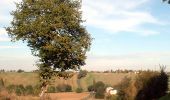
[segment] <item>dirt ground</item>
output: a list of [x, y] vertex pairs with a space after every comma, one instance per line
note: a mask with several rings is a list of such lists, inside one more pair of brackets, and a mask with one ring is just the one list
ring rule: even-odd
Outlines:
[[[95, 100], [97, 99], [93, 99], [89, 92], [78, 93], [72, 92], [65, 92], [61, 93], [49, 93], [45, 94], [45, 98], [43, 99], [48, 100]], [[14, 94], [10, 94], [6, 91], [2, 92], [0, 92], [0, 100], [8, 100], [6, 99], [13, 100], [39, 100], [41, 99], [37, 96], [17, 96]]]
[[90, 99], [86, 99], [90, 94], [88, 92], [80, 93], [70, 92], [66, 92], [64, 93], [52, 93], [48, 94], [52, 100], [88, 100]]

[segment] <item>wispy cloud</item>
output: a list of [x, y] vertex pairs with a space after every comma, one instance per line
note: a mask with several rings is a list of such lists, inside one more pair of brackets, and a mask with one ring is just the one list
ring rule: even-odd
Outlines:
[[145, 4], [149, 2], [149, 0], [139, 0], [141, 1], [133, 0], [112, 0], [114, 1], [106, 0], [98, 0], [97, 2], [93, 0], [83, 0], [83, 4], [82, 8], [83, 12], [83, 18], [86, 19], [86, 24], [92, 27], [103, 29], [110, 32], [114, 34], [121, 32], [133, 32], [138, 33], [141, 35], [145, 36], [158, 34], [160, 32], [153, 31], [155, 30], [151, 30], [140, 28], [145, 24], [161, 24], [157, 18], [156, 18], [148, 11], [141, 10], [141, 9]]
[[159, 69], [159, 64], [163, 64], [167, 66], [168, 66], [167, 70], [170, 70], [170, 65], [169, 61], [170, 57], [170, 52], [146, 52], [144, 53], [137, 53], [124, 55], [120, 55], [104, 56], [92, 55], [88, 55], [87, 63], [86, 67], [87, 69], [91, 69], [96, 70], [96, 69], [100, 70], [117, 69], [142, 69], [140, 68], [147, 69], [155, 69], [155, 66], [158, 71]]
[[0, 42], [10, 41], [10, 39], [7, 34], [6, 30], [4, 28], [0, 28]]
[[20, 48], [22, 47], [16, 46], [0, 46], [0, 49], [13, 49]]
[[1, 0], [0, 3], [0, 20], [1, 24], [0, 27], [4, 27], [4, 25], [8, 25], [12, 19], [12, 15], [11, 17], [10, 13], [11, 12], [16, 9], [15, 1], [16, 3], [17, 1], [17, 3], [23, 0]]

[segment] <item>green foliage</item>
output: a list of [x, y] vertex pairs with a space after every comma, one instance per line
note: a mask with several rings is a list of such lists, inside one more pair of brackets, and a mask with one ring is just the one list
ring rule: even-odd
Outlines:
[[[13, 19], [11, 23], [11, 26], [6, 28], [6, 30], [13, 41], [21, 40], [28, 43], [26, 44], [31, 48], [32, 54], [39, 57], [39, 64], [40, 75], [40, 79], [45, 81], [51, 79], [53, 75], [58, 75], [58, 72], [63, 72], [70, 69], [72, 70], [76, 70], [80, 69], [80, 66], [85, 65], [86, 53], [89, 48], [91, 43], [91, 39], [90, 35], [82, 24], [83, 20], [82, 20], [80, 8], [81, 8], [81, 0], [24, 0], [21, 2], [16, 4], [16, 10], [11, 13], [13, 17]], [[65, 77], [64, 74], [60, 74], [59, 77]]]
[[55, 93], [56, 92], [56, 88], [53, 86], [49, 86], [47, 90], [48, 93]]
[[24, 87], [23, 85], [10, 85], [6, 87], [7, 91], [10, 93], [15, 93], [19, 96], [24, 95], [38, 95], [40, 92], [40, 86], [39, 85], [31, 86], [33, 85], [28, 85]]
[[144, 80], [144, 82], [141, 89], [139, 90], [136, 96], [136, 100], [147, 100], [158, 99], [163, 96], [167, 94], [166, 93], [168, 89], [168, 75], [165, 73], [163, 68], [162, 68], [160, 73], [153, 76], [148, 79], [147, 79], [146, 83]]
[[105, 84], [101, 81], [99, 81], [97, 82], [92, 85], [88, 86], [88, 90], [89, 92], [93, 91], [96, 92], [95, 97], [95, 98], [99, 99], [103, 99], [105, 95], [104, 96], [105, 90]]
[[83, 89], [81, 88], [77, 88], [76, 91], [76, 93], [82, 93], [83, 91]]
[[94, 84], [94, 88], [97, 93], [97, 89], [100, 87], [105, 87], [105, 85], [102, 81], [98, 81], [98, 82]]
[[58, 92], [71, 92], [72, 91], [72, 87], [70, 85], [66, 84], [61, 84], [56, 87]]
[[17, 85], [15, 88], [15, 92], [18, 96], [25, 95], [25, 91], [26, 93], [24, 86], [22, 85]]
[[[121, 79], [123, 80], [118, 84], [113, 87], [119, 91], [117, 95], [118, 95], [117, 99], [115, 100], [119, 99], [120, 100], [131, 100], [132, 96], [132, 93], [129, 93], [128, 89], [133, 87], [130, 87], [132, 83], [131, 78], [127, 77], [123, 78], [125, 79]], [[132, 92], [132, 91], [131, 90], [131, 92]]]
[[137, 76], [135, 80], [135, 87], [139, 90], [146, 86], [147, 83], [150, 79], [158, 74], [157, 72], [145, 71], [143, 72], [142, 72], [139, 74]]
[[89, 92], [94, 91], [94, 87], [95, 86], [91, 85], [89, 87], [88, 85], [88, 90]]
[[77, 78], [80, 79], [84, 77], [86, 77], [87, 73], [87, 71], [85, 70], [80, 70], [78, 74]]
[[103, 99], [105, 97], [104, 92], [105, 94], [105, 87], [101, 86], [97, 88], [96, 91], [95, 98], [99, 99]]
[[16, 71], [19, 73], [21, 73], [25, 71], [21, 69], [20, 69]]
[[129, 87], [129, 86], [131, 82], [131, 78], [127, 77], [123, 78], [123, 79], [118, 85], [114, 86], [115, 88], [119, 90], [123, 90]]
[[25, 87], [25, 90], [27, 95], [31, 95], [34, 94], [34, 90], [32, 85], [29, 85]]
[[34, 91], [33, 89], [33, 95], [39, 95], [40, 91], [41, 88], [39, 84], [38, 84], [33, 87]]

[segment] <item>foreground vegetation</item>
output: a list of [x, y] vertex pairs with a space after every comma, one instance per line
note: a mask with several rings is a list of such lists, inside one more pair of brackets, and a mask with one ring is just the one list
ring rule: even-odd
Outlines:
[[[109, 71], [101, 72], [93, 72], [81, 71], [81, 73], [75, 73], [73, 77], [69, 79], [66, 80], [62, 78], [55, 78], [53, 84], [49, 85], [48, 90], [47, 88], [47, 93], [75, 92], [80, 93], [84, 92], [89, 92], [89, 96], [87, 97], [93, 97], [102, 99], [104, 98], [110, 100], [145, 100], [156, 99], [161, 98], [159, 99], [164, 100], [164, 98], [169, 98], [169, 97], [168, 93], [167, 96], [163, 97], [162, 96], [166, 95], [168, 85], [167, 80], [168, 82], [168, 78], [165, 72], [163, 71], [159, 72], [149, 71], [140, 71], [142, 72], [136, 74], [135, 72], [127, 71], [128, 72], [123, 71], [115, 72], [112, 71], [108, 72]], [[38, 97], [38, 95], [41, 89], [40, 90], [40, 85], [38, 80], [38, 76], [37, 72], [31, 72], [18, 71], [14, 72], [1, 72], [0, 75], [0, 90], [2, 94], [3, 92], [4, 94], [4, 90], [8, 93], [7, 98], [9, 94], [14, 94], [17, 96], [30, 96], [30, 98], [34, 97], [34, 96]], [[113, 96], [109, 95], [105, 93], [105, 89], [109, 86], [110, 86], [117, 90], [118, 90], [118, 94]], [[0, 95], [1, 98], [1, 93]], [[87, 93], [86, 96], [88, 95]]]

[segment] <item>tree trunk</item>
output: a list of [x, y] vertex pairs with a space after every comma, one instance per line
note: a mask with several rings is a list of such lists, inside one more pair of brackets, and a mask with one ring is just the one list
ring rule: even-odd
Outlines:
[[44, 85], [46, 86], [42, 86], [40, 95], [38, 96], [40, 96], [40, 100], [45, 100], [45, 92], [47, 91], [48, 85]]

